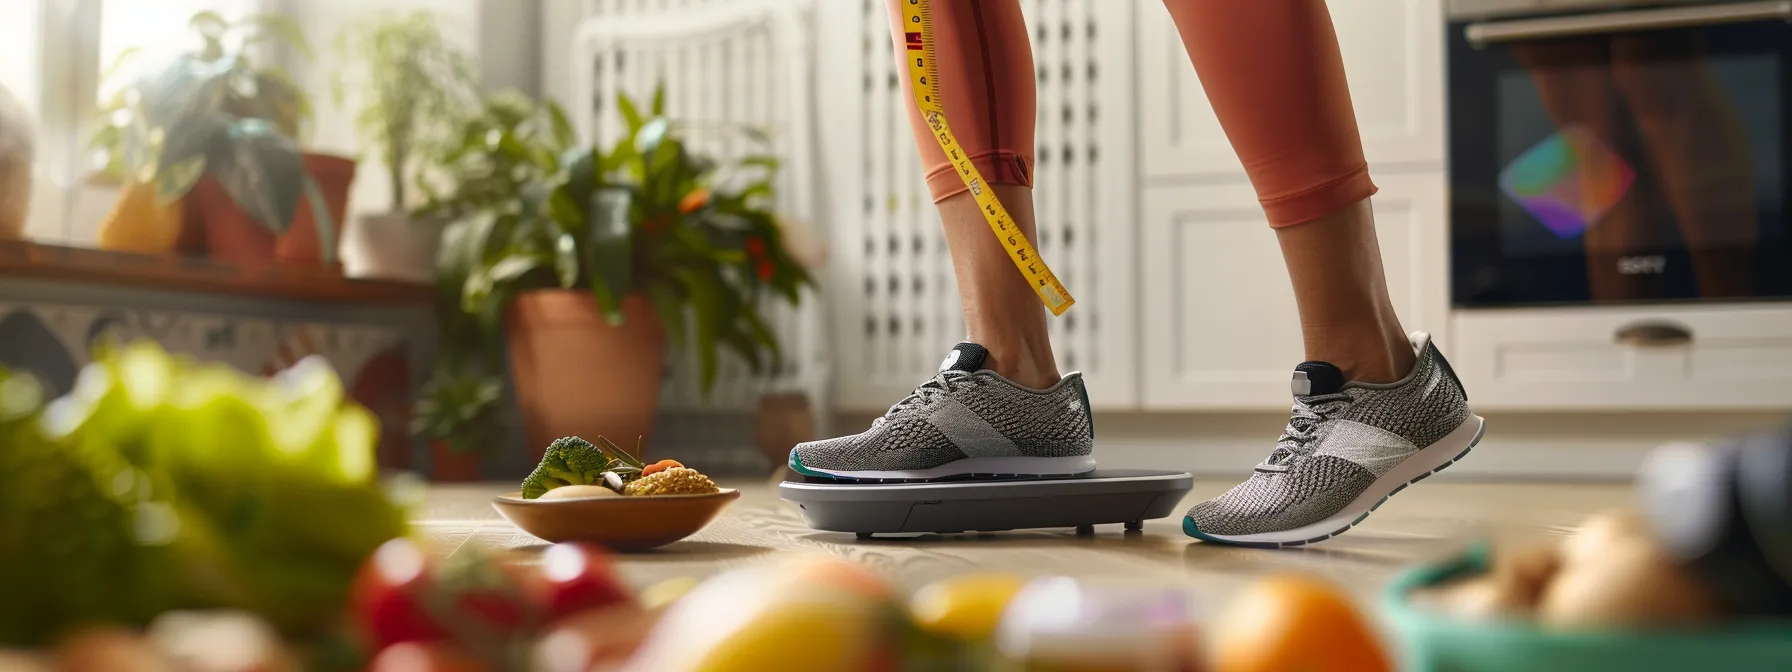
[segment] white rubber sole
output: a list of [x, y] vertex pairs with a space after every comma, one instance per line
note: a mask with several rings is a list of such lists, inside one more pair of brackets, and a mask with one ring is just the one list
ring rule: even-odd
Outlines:
[[808, 475], [862, 481], [903, 481], [934, 480], [956, 477], [1042, 477], [1078, 475], [1092, 471], [1097, 467], [1092, 455], [1060, 457], [1000, 457], [966, 458], [928, 469], [914, 470], [876, 470], [856, 471], [823, 469], [801, 464], [793, 452], [791, 466], [794, 471]]
[[1244, 535], [1219, 535], [1199, 531], [1190, 519], [1184, 518], [1184, 532], [1199, 539], [1237, 545], [1268, 547], [1286, 547], [1318, 542], [1338, 535], [1355, 526], [1391, 497], [1408, 486], [1444, 469], [1461, 458], [1480, 441], [1485, 431], [1485, 419], [1472, 413], [1460, 426], [1436, 442], [1412, 455], [1378, 478], [1354, 500], [1337, 513], [1321, 521], [1290, 530]]

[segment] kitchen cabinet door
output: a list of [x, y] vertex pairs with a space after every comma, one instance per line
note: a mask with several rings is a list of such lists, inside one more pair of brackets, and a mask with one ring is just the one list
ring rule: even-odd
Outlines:
[[[1270, 230], [1248, 184], [1228, 185], [1151, 188], [1144, 192], [1141, 211], [1141, 303], [1143, 407], [1159, 410], [1271, 410], [1289, 405], [1288, 381], [1292, 367], [1304, 358], [1297, 309], [1274, 233]], [[1372, 199], [1389, 291], [1407, 330], [1428, 330], [1448, 352], [1448, 308], [1444, 179], [1440, 170], [1421, 175], [1376, 175], [1381, 192]]]
[[[1442, 0], [1332, 0], [1329, 4], [1366, 153], [1371, 165], [1384, 171], [1423, 172], [1441, 166], [1444, 158], [1444, 105]], [[1212, 111], [1163, 3], [1151, 1], [1136, 3], [1142, 177], [1155, 184], [1200, 182], [1208, 183], [1229, 178], [1243, 179], [1243, 171]]]

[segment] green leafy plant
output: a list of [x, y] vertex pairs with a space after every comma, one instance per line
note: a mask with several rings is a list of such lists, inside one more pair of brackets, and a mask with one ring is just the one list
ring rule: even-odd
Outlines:
[[[435, 178], [437, 159], [466, 144], [457, 136], [476, 99], [478, 84], [474, 59], [445, 40], [429, 10], [418, 10], [408, 14], [386, 16], [358, 25], [340, 36], [337, 47], [355, 62], [364, 63], [363, 106], [356, 119], [364, 138], [376, 145], [379, 156], [387, 167], [395, 212], [407, 207], [407, 184], [423, 184]], [[343, 99], [348, 79], [339, 73], [334, 85], [337, 101]]]
[[[460, 314], [477, 324], [477, 333], [494, 334], [505, 303], [515, 294], [533, 289], [563, 288], [589, 290], [611, 324], [623, 323], [622, 300], [634, 294], [649, 299], [676, 345], [691, 340], [697, 349], [703, 390], [713, 388], [721, 350], [733, 351], [757, 372], [781, 362], [780, 345], [761, 314], [761, 298], [776, 295], [796, 305], [811, 277], [785, 252], [781, 227], [768, 208], [777, 161], [768, 155], [752, 155], [724, 164], [691, 151], [681, 136], [685, 128], [664, 116], [664, 89], [657, 91], [646, 115], [626, 95], [617, 100], [629, 132], [609, 149], [581, 147], [555, 154], [565, 118], [553, 110], [541, 115], [547, 128], [521, 138], [487, 131], [487, 150], [526, 176], [545, 169], [552, 177], [544, 183], [491, 175], [471, 185], [481, 191], [448, 199], [464, 217], [444, 240], [440, 280], [445, 295], [458, 287]], [[495, 186], [516, 187], [499, 197]]]
[[464, 362], [452, 362], [438, 368], [422, 391], [412, 421], [412, 433], [445, 442], [452, 451], [463, 453], [488, 451], [502, 442], [505, 424], [503, 411], [504, 389], [498, 378]]
[[[253, 66], [243, 50], [268, 35], [277, 35], [295, 45], [305, 44], [288, 18], [264, 14], [231, 25], [211, 12], [202, 12], [191, 21], [206, 41], [203, 50], [176, 55], [169, 62], [122, 89], [96, 142], [117, 151], [107, 162], [129, 181], [154, 185], [158, 201], [167, 203], [186, 195], [203, 176], [210, 174], [230, 197], [256, 221], [275, 234], [284, 233], [290, 225], [302, 194], [319, 220], [317, 228], [326, 264], [334, 261], [333, 223], [316, 184], [304, 170], [300, 151], [292, 135], [306, 106], [303, 95], [283, 74]], [[226, 37], [255, 26], [260, 29], [226, 42]], [[235, 44], [236, 52], [225, 49], [226, 44]]]
[[[239, 119], [263, 119], [280, 135], [297, 140], [313, 112], [306, 92], [283, 69], [253, 60], [254, 47], [269, 42], [282, 45], [301, 58], [310, 59], [313, 52], [301, 29], [292, 18], [278, 13], [254, 14], [233, 22], [212, 11], [201, 11], [192, 16], [188, 24], [199, 41], [198, 49], [181, 54], [175, 61], [206, 65], [219, 72], [218, 87], [205, 89], [208, 105]], [[117, 182], [129, 179], [133, 172], [154, 161], [155, 144], [144, 141], [165, 121], [146, 117], [147, 99], [157, 91], [182, 84], [167, 68], [125, 84], [99, 107], [101, 126], [89, 142], [104, 158], [98, 173]], [[141, 46], [126, 48], [102, 74], [102, 79], [116, 79], [126, 64], [145, 57]]]
[[460, 220], [478, 212], [490, 213], [519, 208], [525, 190], [547, 184], [559, 169], [562, 156], [576, 144], [576, 136], [562, 109], [551, 101], [539, 102], [519, 92], [507, 89], [484, 98], [473, 115], [464, 118], [451, 135], [455, 140], [430, 159], [440, 167], [445, 188], [438, 189], [430, 183], [420, 183], [425, 202], [411, 212], [419, 218], [439, 216]]

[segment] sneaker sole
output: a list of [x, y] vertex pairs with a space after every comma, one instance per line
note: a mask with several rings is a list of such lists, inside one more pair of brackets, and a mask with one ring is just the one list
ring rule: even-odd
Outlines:
[[1406, 459], [1371, 484], [1364, 492], [1338, 513], [1324, 520], [1287, 531], [1239, 535], [1217, 535], [1201, 531], [1191, 517], [1185, 516], [1182, 529], [1189, 536], [1205, 541], [1238, 546], [1265, 548], [1288, 548], [1322, 541], [1343, 533], [1360, 523], [1390, 498], [1407, 487], [1443, 470], [1466, 455], [1484, 436], [1486, 420], [1472, 413], [1467, 421], [1440, 440]]
[[788, 466], [794, 471], [805, 476], [870, 483], [927, 481], [958, 479], [1058, 478], [1078, 475], [1094, 471], [1097, 465], [1091, 455], [1059, 457], [1001, 457], [965, 458], [932, 468], [917, 470], [875, 470], [855, 471], [822, 469], [804, 465], [795, 451], [791, 451]]

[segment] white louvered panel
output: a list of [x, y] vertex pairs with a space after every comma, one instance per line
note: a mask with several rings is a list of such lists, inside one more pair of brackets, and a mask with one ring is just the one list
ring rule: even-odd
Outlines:
[[[856, 47], [825, 52], [827, 73], [818, 90], [843, 92], [822, 98], [820, 123], [828, 140], [822, 151], [833, 219], [832, 302], [836, 371], [853, 372], [835, 381], [841, 408], [876, 411], [894, 402], [931, 374], [946, 350], [964, 334], [956, 286], [937, 213], [927, 192], [904, 108], [912, 104], [892, 82], [899, 75], [885, 5], [877, 0], [834, 4], [824, 11], [859, 29]], [[1061, 368], [1085, 372], [1097, 407], [1124, 408], [1138, 404], [1136, 308], [1134, 141], [1128, 124], [1134, 105], [1130, 79], [1133, 4], [1094, 0], [1025, 0], [1039, 89], [1035, 191], [1042, 254], [1079, 303], [1049, 324]]]
[[[735, 158], [748, 153], [771, 153], [785, 160], [778, 180], [778, 212], [816, 224], [811, 147], [803, 134], [812, 131], [811, 109], [791, 110], [795, 74], [812, 61], [807, 51], [791, 52], [810, 40], [808, 34], [780, 35], [777, 21], [744, 20], [695, 32], [689, 27], [714, 18], [715, 7], [747, 8], [756, 18], [767, 4], [741, 0], [590, 0], [585, 9], [601, 22], [626, 21], [641, 33], [614, 31], [625, 36], [620, 44], [595, 56], [596, 73], [587, 89], [573, 84], [572, 105], [589, 105], [587, 113], [574, 106], [568, 110], [600, 146], [612, 146], [625, 128], [614, 99], [625, 91], [645, 113], [657, 84], [665, 83], [669, 116], [691, 127], [686, 136], [693, 150], [722, 158]], [[751, 442], [750, 430], [743, 435], [740, 420], [767, 391], [802, 390], [821, 408], [829, 408], [825, 398], [827, 335], [819, 312], [825, 308], [816, 292], [806, 292], [803, 307], [795, 308], [769, 297], [761, 310], [785, 350], [783, 368], [754, 375], [746, 363], [726, 350], [721, 356], [717, 383], [709, 396], [702, 395], [697, 357], [691, 349], [674, 350], [667, 365], [671, 374], [662, 391], [662, 407], [667, 413], [660, 430], [681, 426], [713, 427], [716, 432], [661, 431], [655, 445], [714, 444]], [[752, 127], [770, 136], [770, 147], [743, 139], [735, 128]], [[698, 421], [691, 413], [710, 414]], [[792, 0], [793, 8], [808, 4]]]

